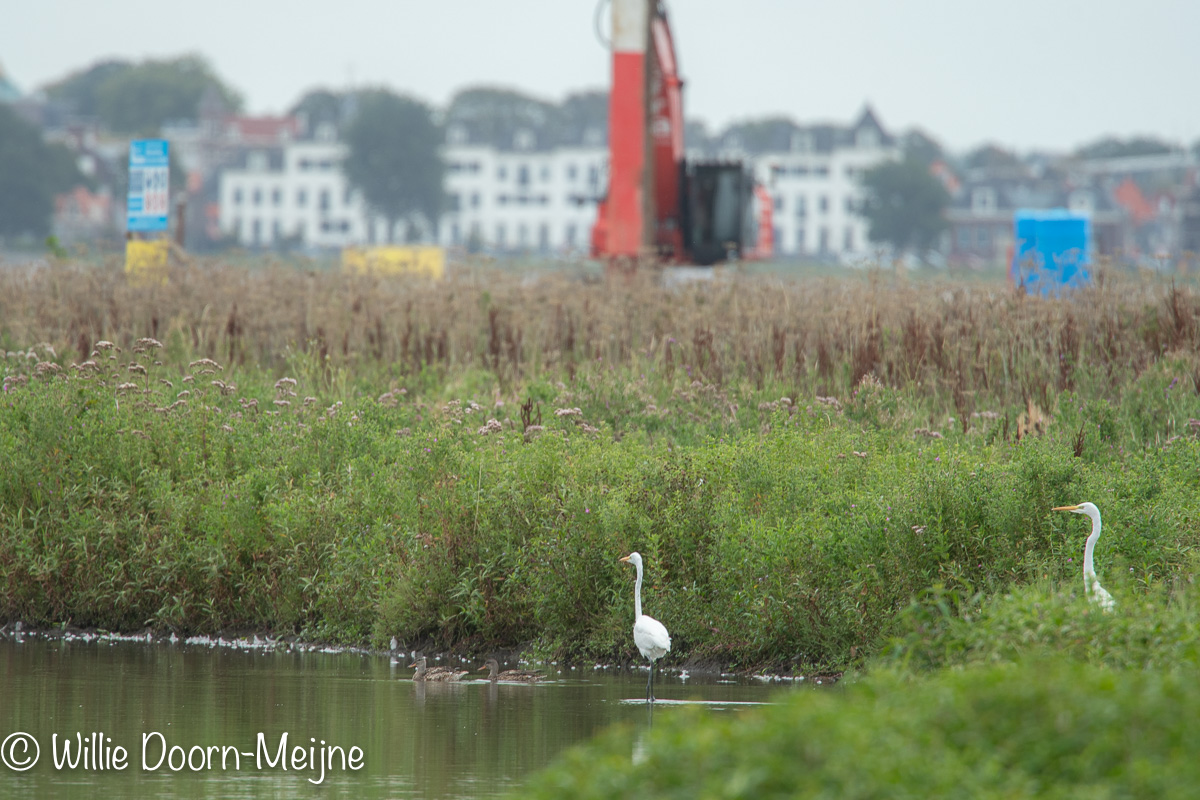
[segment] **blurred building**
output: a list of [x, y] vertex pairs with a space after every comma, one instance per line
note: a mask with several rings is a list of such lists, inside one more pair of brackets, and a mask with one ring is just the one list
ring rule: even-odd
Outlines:
[[598, 202], [605, 191], [608, 155], [605, 132], [600, 129], [585, 130], [573, 141], [543, 142], [533, 130], [518, 129], [498, 145], [477, 138], [466, 124], [454, 124], [448, 128], [446, 151], [448, 208], [440, 226], [441, 244], [464, 247], [471, 251], [569, 254], [586, 252]]
[[900, 151], [895, 137], [885, 129], [868, 106], [850, 126], [823, 124], [801, 126], [785, 119], [732, 127], [713, 141], [708, 152], [695, 154], [719, 158], [742, 159], [753, 166], [757, 179], [766, 186], [774, 204], [773, 226], [776, 254], [784, 257], [835, 258], [845, 262], [872, 257], [876, 248], [868, 241], [868, 223], [858, 212], [864, 198], [860, 180], [862, 173], [886, 160], [899, 158]]

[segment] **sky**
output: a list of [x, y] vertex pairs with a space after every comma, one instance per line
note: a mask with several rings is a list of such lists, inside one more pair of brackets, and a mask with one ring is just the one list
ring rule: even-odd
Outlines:
[[[734, 121], [782, 114], [799, 122], [849, 123], [868, 102], [892, 132], [919, 127], [956, 152], [991, 143], [1018, 150], [1067, 150], [1105, 135], [1150, 135], [1189, 145], [1199, 139], [1200, 3], [1193, 0], [691, 0], [669, 0], [668, 7], [682, 74], [686, 117], [703, 119], [713, 132]], [[157, 0], [37, 0], [8, 13], [0, 30], [0, 65], [22, 91], [30, 91], [107, 57], [136, 60], [200, 52], [224, 80], [243, 93], [250, 113], [282, 113], [308, 89], [385, 86], [444, 107], [457, 89], [477, 85], [506, 86], [555, 102], [574, 91], [608, 86], [611, 59], [594, 31], [598, 0], [253, 0], [170, 3]], [[607, 2], [599, 15], [607, 31]]]

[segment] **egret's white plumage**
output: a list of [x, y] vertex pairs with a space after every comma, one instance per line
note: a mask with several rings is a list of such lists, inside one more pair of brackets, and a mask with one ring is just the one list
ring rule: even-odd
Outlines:
[[1078, 505], [1059, 507], [1052, 509], [1067, 511], [1088, 516], [1092, 522], [1092, 529], [1091, 533], [1086, 541], [1083, 570], [1086, 596], [1103, 610], [1107, 612], [1114, 608], [1115, 603], [1112, 597], [1101, 585], [1095, 572], [1093, 558], [1095, 546], [1101, 532], [1101, 519], [1099, 509], [1089, 501]]
[[643, 577], [643, 563], [639, 552], [634, 552], [620, 560], [634, 565], [636, 570], [635, 597], [635, 622], [633, 628], [634, 641], [640, 653], [650, 661], [650, 672], [647, 688], [647, 702], [654, 702], [652, 687], [655, 662], [670, 651], [671, 641], [666, 627], [659, 621], [642, 613], [641, 604], [641, 589]]

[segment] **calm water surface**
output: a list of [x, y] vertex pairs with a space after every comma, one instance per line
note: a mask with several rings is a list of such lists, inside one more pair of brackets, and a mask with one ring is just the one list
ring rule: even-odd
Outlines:
[[[27, 636], [20, 642], [0, 637], [0, 738], [6, 763], [0, 766], [0, 796], [57, 798], [162, 796], [167, 797], [377, 797], [478, 798], [506, 794], [564, 749], [621, 720], [644, 728], [653, 722], [644, 702], [645, 672], [568, 670], [539, 685], [413, 683], [410, 670], [378, 654], [304, 652], [284, 647], [254, 649], [185, 644], [49, 640]], [[723, 714], [768, 699], [774, 690], [757, 682], [720, 682], [719, 678], [660, 675], [654, 718], [676, 713], [686, 703], [703, 703]], [[118, 763], [116, 746], [125, 748], [125, 770], [59, 766], [68, 739], [73, 760], [80, 756], [78, 733], [100, 767]], [[10, 769], [33, 753], [16, 733], [28, 733], [41, 749], [37, 763], [23, 773]], [[353, 747], [361, 748], [362, 769], [342, 768]], [[288, 771], [276, 760], [285, 733]]]

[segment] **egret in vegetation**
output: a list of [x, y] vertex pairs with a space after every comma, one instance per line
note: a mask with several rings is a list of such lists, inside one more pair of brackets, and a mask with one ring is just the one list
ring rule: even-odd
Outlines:
[[1112, 610], [1114, 606], [1114, 601], [1111, 595], [1101, 585], [1095, 572], [1093, 559], [1094, 549], [1101, 532], [1101, 517], [1097, 506], [1090, 502], [1086, 502], [1081, 504], [1054, 508], [1053, 510], [1067, 511], [1088, 516], [1092, 522], [1092, 528], [1091, 533], [1086, 541], [1085, 548], [1083, 572], [1085, 584], [1085, 591], [1089, 599], [1107, 612]]
[[633, 629], [634, 641], [641, 654], [650, 661], [650, 673], [647, 686], [647, 702], [654, 703], [653, 682], [655, 661], [670, 651], [671, 643], [669, 633], [663, 624], [654, 618], [642, 614], [641, 603], [641, 591], [643, 576], [643, 563], [639, 552], [633, 552], [619, 560], [633, 564], [636, 569], [635, 598], [635, 621]]
[[540, 672], [523, 670], [507, 670], [500, 673], [497, 659], [488, 659], [485, 664], [479, 671], [489, 671], [488, 679], [493, 682], [507, 682], [534, 683], [541, 680], [543, 676]]
[[443, 682], [458, 681], [468, 674], [467, 670], [458, 670], [448, 667], [436, 667], [428, 668], [426, 657], [422, 656], [413, 664], [409, 665], [410, 668], [417, 668], [412, 680], [419, 682]]

